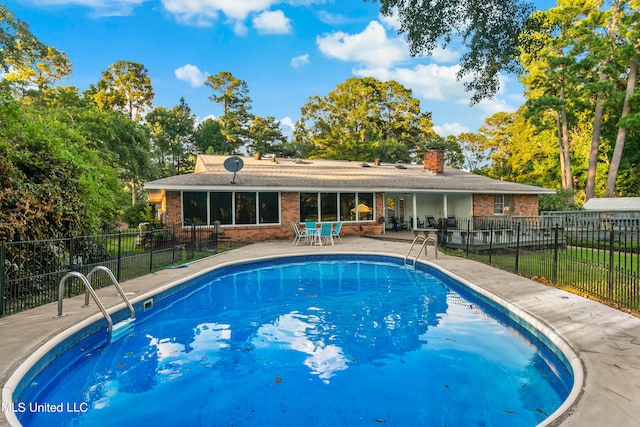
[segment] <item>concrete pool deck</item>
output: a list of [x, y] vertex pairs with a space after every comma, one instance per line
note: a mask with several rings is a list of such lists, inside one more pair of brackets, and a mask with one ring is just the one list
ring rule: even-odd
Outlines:
[[[584, 383], [579, 397], [561, 417], [551, 424], [561, 426], [640, 426], [640, 412], [637, 407], [640, 402], [640, 319], [591, 300], [514, 275], [474, 261], [440, 254], [435, 258], [433, 246], [428, 246], [428, 255], [420, 257], [500, 297], [527, 313], [562, 337], [580, 358], [584, 371]], [[341, 243], [321, 247], [301, 245], [293, 247], [291, 241], [273, 241], [257, 243], [191, 263], [187, 268], [167, 269], [122, 283], [124, 290], [133, 300], [153, 290], [220, 264], [241, 260], [271, 256], [345, 252], [364, 253], [379, 253], [404, 256], [411, 243], [352, 237], [345, 237]], [[53, 319], [57, 312], [57, 302], [0, 319], [0, 385], [4, 386], [11, 375], [26, 359], [47, 341], [64, 330], [99, 312], [95, 304], [83, 309], [84, 295], [64, 300], [63, 317]], [[122, 301], [113, 286], [96, 291], [106, 307], [121, 305]], [[4, 413], [0, 415], [0, 426], [10, 425]]]

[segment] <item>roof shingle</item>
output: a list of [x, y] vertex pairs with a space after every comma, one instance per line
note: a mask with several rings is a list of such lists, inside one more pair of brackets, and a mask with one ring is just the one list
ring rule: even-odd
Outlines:
[[196, 164], [196, 173], [175, 176], [146, 183], [145, 189], [186, 190], [224, 189], [231, 190], [253, 189], [262, 190], [267, 189], [277, 191], [375, 191], [396, 192], [400, 191], [425, 192], [501, 193], [510, 194], [551, 194], [555, 191], [539, 187], [496, 180], [445, 166], [443, 174], [437, 174], [425, 169], [422, 164], [403, 164], [401, 169], [395, 164], [383, 163], [378, 166], [360, 162], [333, 160], [256, 159], [251, 157], [241, 157], [244, 165], [233, 180], [233, 173], [226, 170], [222, 164], [229, 156], [199, 155]]

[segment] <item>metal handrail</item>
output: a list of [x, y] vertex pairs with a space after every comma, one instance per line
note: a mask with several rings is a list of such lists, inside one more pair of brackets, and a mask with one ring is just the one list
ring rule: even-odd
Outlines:
[[75, 277], [81, 279], [87, 291], [87, 300], [89, 295], [91, 295], [108, 323], [108, 334], [111, 335], [113, 327], [113, 322], [111, 317], [93, 289], [87, 277], [78, 272], [74, 271], [66, 274], [61, 280], [59, 285], [58, 300], [58, 317], [62, 317], [62, 313], [64, 293], [64, 285], [68, 278]]
[[[425, 245], [426, 241], [427, 241], [425, 236], [421, 234], [418, 234], [413, 240], [413, 241], [409, 250], [405, 256], [404, 259], [404, 265], [407, 265], [407, 261], [415, 245], [419, 239], [424, 239], [417, 257], [413, 260], [413, 266], [415, 270], [416, 265], [416, 261], [422, 249]], [[426, 253], [426, 249], [425, 247], [425, 251]]]
[[[99, 271], [103, 271], [107, 273], [113, 284], [122, 298], [129, 309], [130, 313], [130, 318], [133, 319], [135, 318], [135, 312], [134, 308], [126, 296], [122, 288], [110, 269], [104, 266], [96, 266], [89, 272], [87, 276], [87, 280], [89, 283], [89, 288], [92, 289], [90, 284], [92, 276]], [[85, 306], [89, 306], [89, 295], [87, 292], [85, 295]]]
[[[404, 265], [406, 266], [410, 255], [415, 245], [419, 239], [423, 240], [419, 250], [416, 256], [413, 260], [413, 267], [415, 271], [417, 259], [424, 248], [425, 253], [425, 257], [427, 255], [426, 244], [432, 239], [423, 234], [418, 234], [413, 240], [411, 247], [407, 253], [404, 258]], [[437, 246], [436, 248], [436, 258], [437, 256]]]

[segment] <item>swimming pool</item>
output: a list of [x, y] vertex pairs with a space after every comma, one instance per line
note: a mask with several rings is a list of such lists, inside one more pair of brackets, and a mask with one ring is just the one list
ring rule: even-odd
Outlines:
[[536, 425], [557, 409], [568, 395], [574, 381], [567, 361], [555, 347], [534, 330], [516, 325], [523, 322], [439, 271], [420, 264], [417, 272], [402, 266], [402, 260], [393, 257], [340, 255], [262, 260], [222, 267], [172, 289], [173, 296], [157, 295], [146, 311], [140, 306], [132, 333], [105, 348], [103, 327], [82, 340], [77, 334], [54, 348], [54, 354], [35, 366], [17, 387], [13, 397], [18, 418], [24, 425], [104, 425], [105, 419], [110, 424], [136, 425], [154, 418], [163, 425], [345, 425], [380, 422], [389, 425]]

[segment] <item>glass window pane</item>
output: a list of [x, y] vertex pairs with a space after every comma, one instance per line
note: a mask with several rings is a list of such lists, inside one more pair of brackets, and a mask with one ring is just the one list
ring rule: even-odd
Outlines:
[[210, 202], [210, 224], [214, 224], [214, 221], [219, 220], [221, 224], [232, 224], [233, 211], [232, 202], [232, 192], [209, 192]]
[[337, 221], [337, 193], [320, 193], [321, 209], [321, 221]]
[[374, 212], [374, 197], [373, 193], [358, 193], [358, 206], [357, 210], [358, 216], [358, 220], [362, 221], [365, 220], [372, 220]]
[[504, 203], [503, 212], [504, 214], [508, 214], [512, 212], [513, 208], [513, 195], [504, 195]]
[[311, 221], [318, 221], [318, 193], [300, 193], [300, 222]]
[[502, 195], [494, 195], [494, 214], [500, 214], [503, 212], [504, 204], [504, 196]]
[[183, 192], [183, 218], [186, 220], [190, 220], [197, 225], [207, 225], [207, 192]]
[[256, 192], [237, 192], [235, 195], [235, 224], [256, 224]]
[[259, 195], [260, 211], [260, 215], [259, 222], [262, 224], [270, 224], [279, 223], [279, 193], [275, 192], [260, 192]]
[[354, 221], [356, 218], [356, 213], [355, 209], [356, 205], [356, 193], [340, 193], [340, 221]]

